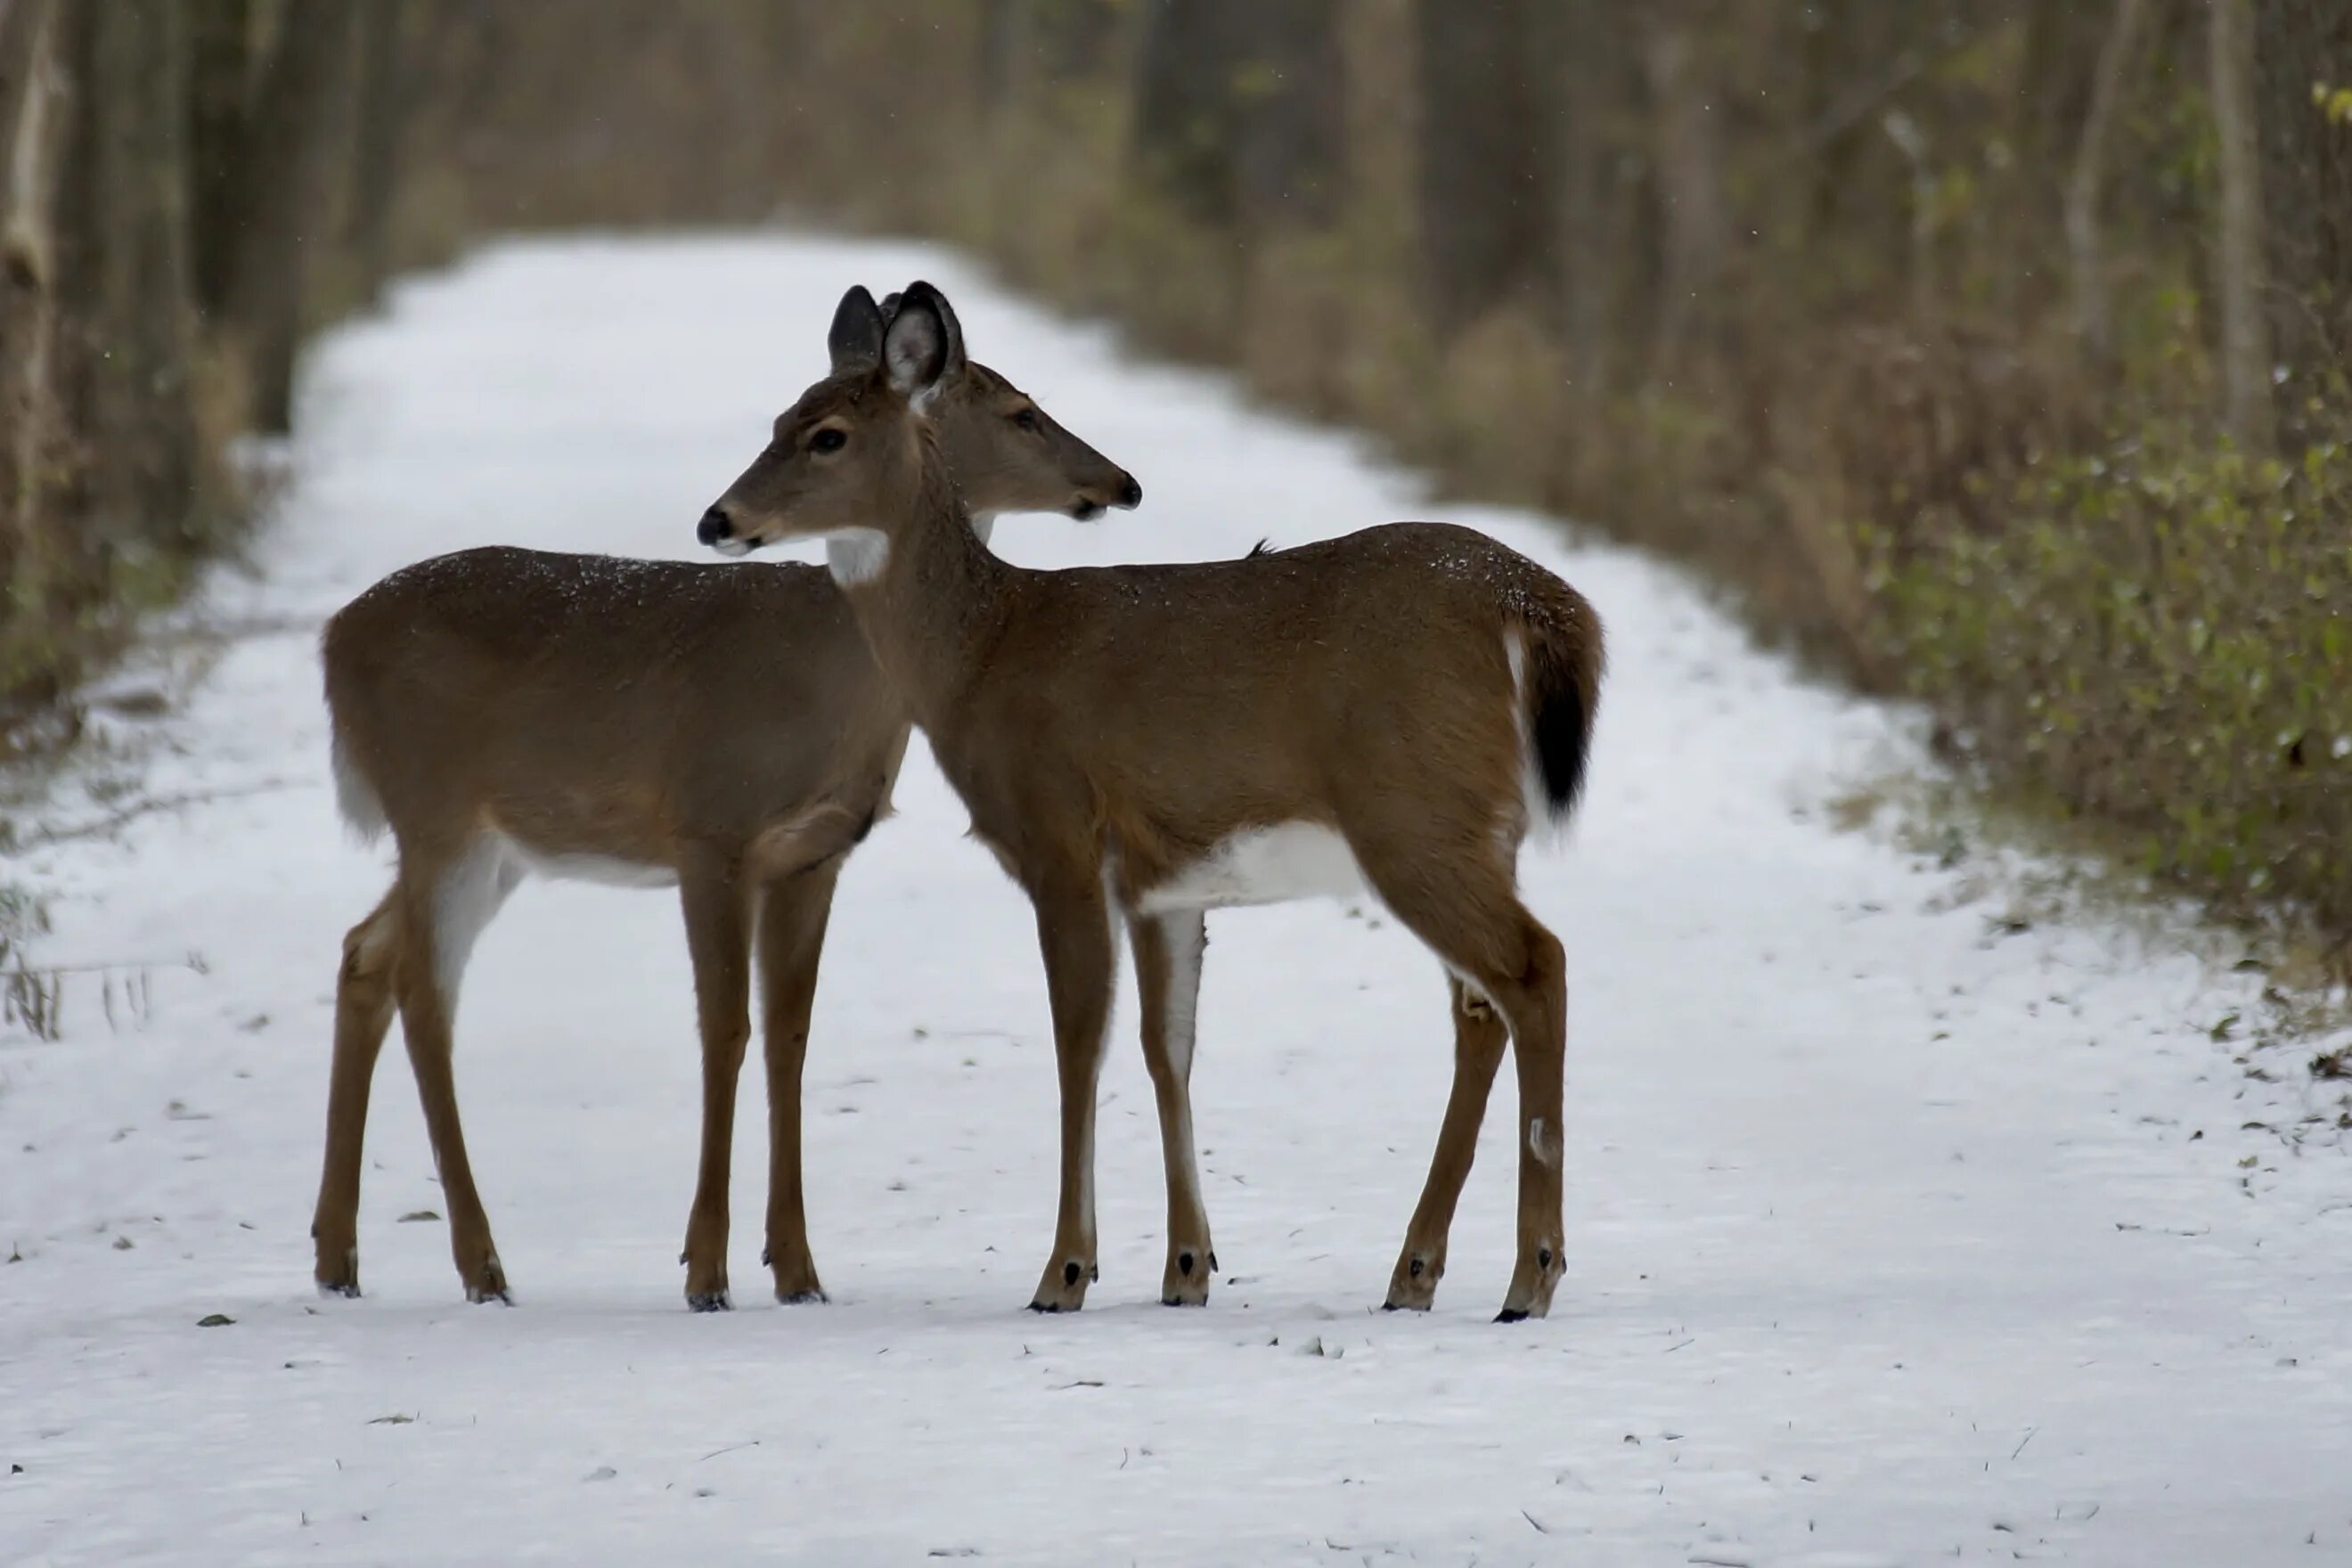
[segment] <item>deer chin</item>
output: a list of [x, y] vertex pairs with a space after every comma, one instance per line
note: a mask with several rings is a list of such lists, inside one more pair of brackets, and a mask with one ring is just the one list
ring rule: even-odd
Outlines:
[[739, 536], [731, 536], [711, 542], [710, 547], [721, 555], [739, 558], [750, 554], [764, 542], [751, 540]]
[[1106, 515], [1108, 509], [1102, 504], [1091, 500], [1082, 500], [1073, 502], [1067, 509], [1067, 515], [1080, 522], [1093, 522]]

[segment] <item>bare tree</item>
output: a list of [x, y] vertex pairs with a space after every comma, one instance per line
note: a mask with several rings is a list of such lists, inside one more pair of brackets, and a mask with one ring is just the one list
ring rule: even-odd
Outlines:
[[240, 176], [249, 105], [252, 26], [248, 0], [190, 0], [183, 8], [189, 48], [192, 265], [197, 298], [205, 314], [215, 317], [227, 307], [240, 231], [243, 185]]
[[75, 330], [68, 347], [67, 406], [82, 459], [74, 465], [79, 540], [88, 549], [176, 544], [194, 515], [196, 443], [193, 399], [193, 336], [184, 173], [187, 111], [182, 13], [170, 0], [110, 0], [104, 5], [66, 5], [67, 52], [76, 86], [69, 163], [61, 188], [61, 300]]
[[2063, 213], [2072, 281], [2074, 331], [2092, 354], [2103, 363], [2113, 352], [2112, 330], [2101, 247], [2100, 205], [2110, 132], [2147, 12], [2145, 0], [2118, 0], [2099, 51], [2089, 103], [2064, 192]]
[[402, 0], [358, 0], [358, 76], [349, 215], [349, 242], [362, 299], [373, 300], [381, 289], [391, 267], [391, 220], [395, 190], [397, 145], [404, 105], [404, 85], [400, 50]]
[[57, 244], [54, 203], [65, 144], [57, 85], [58, 33], [54, 0], [15, 0], [0, 16], [0, 592], [10, 588], [33, 531], [36, 477], [47, 469], [42, 452], [56, 437]]
[[1549, 62], [1538, 57], [1537, 0], [1418, 0], [1415, 8], [1423, 111], [1419, 142], [1421, 237], [1430, 300], [1441, 327], [1451, 330], [1515, 295], [1549, 303], [1555, 296], [1557, 204], [1549, 177], [1555, 96], [1549, 89]]
[[2290, 371], [2288, 407], [2336, 388], [2320, 383], [2352, 369], [2352, 129], [2337, 94], [2352, 89], [2352, 7], [2333, 0], [2256, 0], [2256, 78], [2263, 224], [2269, 242], [2265, 259], [2273, 287], [2271, 321], [2279, 359]]
[[331, 139], [324, 133], [348, 78], [350, 10], [344, 4], [289, 5], [280, 17], [279, 33], [254, 93], [239, 179], [238, 229], [226, 312], [248, 357], [252, 425], [266, 433], [290, 428], [293, 367], [303, 321], [308, 257], [322, 243]]
[[1678, 361], [1697, 322], [1706, 318], [1723, 255], [1727, 225], [1721, 184], [1719, 138], [1722, 109], [1712, 99], [1708, 79], [1696, 59], [1697, 30], [1680, 6], [1660, 6], [1651, 12], [1641, 51], [1654, 115], [1663, 258], [1657, 353], [1660, 363], [1670, 367]]
[[2274, 446], [2267, 321], [2264, 310], [2263, 212], [2253, 103], [2253, 40], [2248, 0], [2209, 0], [2210, 92], [2218, 147], [2220, 226], [2217, 278], [2221, 319], [2221, 349], [2225, 426], [2244, 450], [2266, 455]]

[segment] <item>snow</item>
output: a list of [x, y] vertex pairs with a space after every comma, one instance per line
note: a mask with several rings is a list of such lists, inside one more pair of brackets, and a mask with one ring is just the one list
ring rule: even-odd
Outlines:
[[[1103, 331], [1052, 320], [936, 249], [772, 237], [517, 245], [401, 289], [385, 315], [335, 332], [310, 360], [290, 492], [245, 573], [224, 570], [155, 668], [188, 676], [186, 704], [163, 719], [110, 721], [96, 759], [50, 788], [45, 820], [69, 827], [120, 809], [92, 782], [111, 754], [182, 807], [23, 853], [0, 874], [53, 900], [46, 963], [153, 965], [139, 1016], [69, 975], [61, 1042], [0, 1035], [0, 1561], [15, 1563], [682, 1562], [1904, 1563], [1947, 1558], [2194, 1565], [2352, 1562], [2352, 1176], [2340, 1147], [2269, 1133], [2321, 1106], [2296, 1072], [2252, 1080], [2207, 1030], [2261, 983], [2083, 922], [2003, 934], [1954, 872], [1826, 820], [1844, 782], [1916, 753], [1906, 717], [1805, 686], [1664, 568], [1525, 515], [1431, 502], [1355, 441], [1251, 409], [1216, 378], [1131, 363]], [[1023, 1312], [1054, 1218], [1054, 1069], [1031, 918], [915, 742], [898, 805], [843, 878], [809, 1056], [809, 1211], [829, 1306], [773, 1307], [756, 1261], [766, 1163], [756, 1084], [738, 1121], [732, 1314], [688, 1315], [675, 1262], [693, 1181], [699, 1096], [690, 987], [673, 897], [533, 881], [477, 948], [457, 1033], [472, 1158], [519, 1306], [467, 1307], [449, 1263], [431, 1163], [404, 1056], [387, 1051], [371, 1124], [359, 1301], [314, 1298], [310, 1244], [340, 937], [382, 891], [388, 850], [352, 846], [335, 819], [313, 640], [319, 619], [377, 576], [421, 555], [488, 542], [695, 557], [694, 523], [823, 362], [825, 322], [846, 284], [894, 289], [924, 275], [955, 298], [975, 351], [1146, 484], [1144, 510], [1097, 524], [1007, 519], [997, 547], [1031, 564], [1223, 556], [1439, 510], [1553, 563], [1601, 607], [1613, 654], [1587, 806], [1569, 844], [1528, 855], [1528, 898], [1570, 950], [1569, 1275], [1548, 1322], [1490, 1324], [1511, 1264], [1515, 1118], [1504, 1073], [1433, 1315], [1378, 1313], [1433, 1140], [1451, 1067], [1441, 970], [1376, 910], [1316, 902], [1212, 915], [1194, 1094], [1222, 1273], [1205, 1310], [1161, 1309], [1161, 1160], [1128, 984], [1101, 1095], [1101, 1281], [1076, 1318]]]

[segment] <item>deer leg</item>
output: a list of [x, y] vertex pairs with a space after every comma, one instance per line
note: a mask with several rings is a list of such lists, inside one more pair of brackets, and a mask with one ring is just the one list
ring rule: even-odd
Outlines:
[[[1566, 964], [1559, 942], [1528, 912], [1516, 896], [1508, 858], [1466, 859], [1453, 846], [1392, 832], [1349, 836], [1370, 882], [1400, 921], [1427, 942], [1456, 977], [1457, 1015], [1464, 994], [1486, 998], [1507, 1026], [1518, 1077], [1521, 1118], [1517, 1261], [1498, 1321], [1543, 1316], [1564, 1269], [1562, 1183]], [[1466, 1042], [1457, 1024], [1457, 1073], [1439, 1146], [1400, 1265], [1409, 1282], [1414, 1255], [1443, 1257], [1444, 1227], [1434, 1223], [1439, 1197], [1448, 1218], [1468, 1166], [1486, 1093], [1468, 1081], [1465, 1044], [1493, 1056], [1493, 1035]], [[1433, 867], [1450, 867], [1449, 875], [1433, 878]], [[1459, 1173], [1444, 1168], [1457, 1159]], [[1399, 1304], [1414, 1305], [1410, 1293]]]
[[365, 1130], [372, 1079], [393, 1017], [394, 975], [401, 960], [403, 932], [397, 886], [346, 935], [337, 983], [335, 1024], [322, 1174], [311, 1230], [315, 1250], [314, 1278], [321, 1295], [357, 1297], [360, 1293], [356, 1232]]
[[838, 862], [770, 883], [759, 919], [758, 943], [763, 994], [763, 1042], [770, 1106], [771, 1167], [763, 1260], [772, 1270], [776, 1300], [787, 1304], [824, 1300], [807, 1236], [803, 1178], [803, 1077], [807, 1038], [822, 952], [839, 870]]
[[1527, 961], [1516, 973], [1494, 973], [1484, 984], [1508, 1023], [1518, 1082], [1521, 1117], [1517, 1213], [1518, 1256], [1498, 1322], [1546, 1316], [1565, 1267], [1563, 1227], [1565, 965], [1560, 942], [1521, 910], [1521, 935], [1516, 946]]
[[1087, 874], [1070, 890], [1037, 897], [1036, 912], [1053, 1016], [1061, 1113], [1059, 1202], [1054, 1247], [1030, 1306], [1041, 1313], [1080, 1310], [1089, 1283], [1098, 1275], [1094, 1185], [1094, 1149], [1097, 1088], [1117, 972], [1108, 909], [1098, 881]]
[[1216, 1263], [1202, 1193], [1195, 1150], [1189, 1085], [1205, 933], [1203, 916], [1197, 910], [1134, 920], [1129, 933], [1138, 970], [1143, 1051], [1155, 1092], [1162, 1142], [1168, 1210], [1168, 1252], [1160, 1300], [1167, 1305], [1205, 1305]]
[[736, 1094], [749, 1035], [749, 940], [744, 897], [733, 861], [698, 856], [681, 867], [681, 898], [695, 981], [702, 1057], [704, 1100], [698, 1176], [680, 1260], [687, 1267], [686, 1300], [695, 1311], [727, 1310], [730, 1306], [726, 1257], [729, 1228], [729, 1197]]
[[508, 1286], [472, 1175], [458, 1112], [454, 1079], [452, 1021], [459, 983], [473, 943], [518, 879], [494, 842], [483, 839], [421, 889], [404, 874], [399, 891], [406, 942], [394, 975], [403, 1028], [448, 1212], [452, 1252], [469, 1301], [510, 1301]]
[[1394, 1269], [1384, 1305], [1389, 1310], [1428, 1310], [1444, 1270], [1450, 1228], [1463, 1187], [1472, 1167], [1486, 1107], [1508, 1038], [1506, 1026], [1490, 1002], [1467, 989], [1458, 978], [1449, 978], [1449, 997], [1454, 1029], [1455, 1073], [1432, 1164]]

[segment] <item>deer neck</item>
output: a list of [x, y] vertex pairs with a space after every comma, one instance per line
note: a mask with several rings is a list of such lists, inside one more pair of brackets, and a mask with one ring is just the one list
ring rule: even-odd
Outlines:
[[918, 435], [915, 460], [907, 465], [890, 504], [902, 523], [891, 535], [832, 540], [827, 552], [834, 575], [847, 595], [878, 663], [927, 728], [951, 707], [972, 679], [1003, 624], [1010, 567], [992, 554], [985, 542], [992, 517], [973, 518], [967, 512], [930, 436]]

